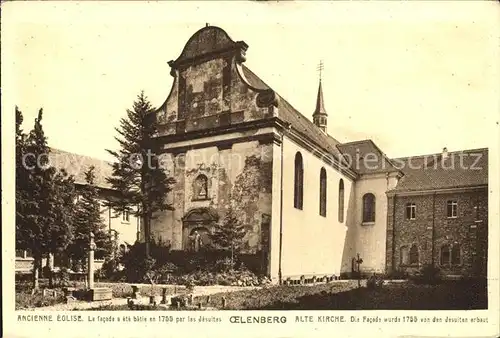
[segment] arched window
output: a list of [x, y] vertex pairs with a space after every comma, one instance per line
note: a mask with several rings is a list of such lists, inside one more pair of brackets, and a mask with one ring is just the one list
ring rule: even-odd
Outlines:
[[458, 245], [453, 245], [451, 251], [451, 265], [460, 265], [461, 261], [461, 257], [460, 246]]
[[450, 261], [450, 249], [449, 245], [444, 245], [441, 247], [440, 254], [440, 264], [444, 266], [445, 265], [449, 265]]
[[340, 179], [339, 184], [339, 191], [338, 210], [338, 221], [341, 223], [345, 222], [344, 221], [344, 184], [343, 179]]
[[417, 245], [413, 244], [410, 249], [409, 254], [409, 264], [418, 264], [419, 260], [419, 255]]
[[294, 207], [298, 209], [303, 209], [303, 161], [300, 152], [297, 152], [295, 156], [295, 164], [294, 169], [295, 167], [294, 182]]
[[368, 193], [363, 196], [363, 222], [375, 222], [375, 197], [372, 193]]
[[193, 185], [193, 199], [199, 199], [197, 200], [207, 199], [208, 197], [208, 179], [205, 175], [201, 174], [194, 180]]
[[325, 168], [321, 168], [320, 175], [320, 196], [319, 211], [320, 215], [326, 217], [327, 194], [327, 176]]

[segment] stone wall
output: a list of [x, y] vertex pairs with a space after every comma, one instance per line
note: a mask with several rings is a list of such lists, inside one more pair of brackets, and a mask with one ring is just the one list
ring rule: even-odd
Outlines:
[[[152, 235], [157, 239], [171, 244], [172, 249], [178, 250], [187, 249], [189, 232], [183, 219], [190, 211], [203, 209], [212, 210], [217, 214], [217, 220], [221, 222], [231, 202], [234, 209], [247, 228], [245, 253], [255, 253], [261, 249], [261, 225], [266, 215], [271, 215], [272, 200], [271, 196], [272, 180], [272, 144], [260, 144], [259, 141], [249, 141], [220, 147], [215, 146], [190, 150], [179, 154], [164, 154], [173, 164], [173, 176], [177, 180], [170, 194], [170, 200], [175, 210], [157, 213], [152, 225]], [[204, 175], [208, 180], [207, 190], [208, 194], [206, 198], [201, 199], [194, 195], [195, 189], [194, 182], [200, 175]], [[199, 222], [200, 226], [208, 227], [212, 231], [215, 224]]]
[[[394, 216], [394, 224], [389, 217], [390, 228], [394, 228], [394, 233], [388, 232], [387, 255], [388, 269], [402, 270], [412, 274], [427, 264], [433, 264], [441, 269], [443, 275], [486, 275], [487, 235], [488, 220], [487, 189], [483, 190], [463, 192], [402, 196], [391, 197], [392, 201], [390, 207], [395, 203]], [[456, 245], [460, 247], [460, 263], [453, 265], [440, 263], [441, 249], [444, 245]], [[418, 247], [418, 264], [406, 265], [401, 265], [401, 246], [409, 247], [414, 244]], [[456, 218], [447, 218], [447, 203], [450, 199], [458, 202], [458, 214]], [[416, 216], [414, 220], [406, 219], [406, 207], [407, 203], [416, 203]]]
[[[205, 241], [210, 237], [206, 234], [214, 231], [216, 224], [222, 222], [230, 203], [247, 229], [245, 253], [269, 252], [271, 238], [270, 227], [272, 216], [273, 145], [272, 140], [259, 138], [259, 133], [274, 134], [274, 130], [263, 131], [261, 127], [248, 128], [248, 123], [272, 116], [272, 109], [256, 99], [262, 90], [252, 87], [244, 77], [240, 69], [247, 46], [244, 42], [234, 42], [222, 29], [215, 27], [205, 27], [197, 32], [189, 39], [179, 57], [170, 63], [173, 80], [172, 88], [164, 104], [157, 110], [156, 115], [159, 126], [158, 137], [163, 149], [162, 160], [168, 173], [177, 180], [168, 198], [175, 210], [157, 213], [152, 223], [152, 235], [155, 239], [170, 245], [173, 250], [191, 250], [193, 232], [203, 231]], [[206, 193], [199, 195], [199, 184], [206, 186]], [[241, 124], [246, 124], [245, 130], [233, 127]]]
[[260, 119], [271, 116], [267, 107], [258, 107], [256, 99], [258, 92], [253, 90], [242, 78], [237, 69], [235, 56], [229, 55], [210, 60], [197, 64], [188, 65], [174, 71], [174, 81], [171, 92], [166, 102], [157, 112], [157, 117], [159, 124], [159, 135], [169, 135], [180, 134], [227, 126]]

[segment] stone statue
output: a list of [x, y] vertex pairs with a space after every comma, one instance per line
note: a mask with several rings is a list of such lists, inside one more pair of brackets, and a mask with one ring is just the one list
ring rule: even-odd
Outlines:
[[200, 251], [199, 250], [202, 245], [202, 240], [200, 234], [199, 235], [198, 231], [195, 231], [193, 235], [193, 250], [196, 252]]

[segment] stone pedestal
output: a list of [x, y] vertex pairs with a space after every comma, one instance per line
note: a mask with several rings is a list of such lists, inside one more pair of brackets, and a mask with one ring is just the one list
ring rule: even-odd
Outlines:
[[112, 290], [109, 288], [93, 288], [89, 290], [89, 300], [92, 301], [111, 300], [112, 298]]
[[94, 250], [91, 249], [88, 254], [88, 275], [87, 277], [88, 283], [87, 285], [89, 289], [95, 288], [94, 287]]
[[134, 299], [138, 299], [139, 297], [139, 290], [138, 286], [134, 285], [130, 286], [132, 287], [132, 298]]
[[88, 274], [87, 279], [88, 297], [90, 301], [107, 300], [112, 299], [112, 290], [108, 288], [94, 288], [94, 250], [96, 249], [96, 245], [94, 241], [94, 235], [91, 231], [90, 238], [88, 258]]
[[94, 250], [96, 249], [96, 245], [94, 241], [94, 235], [91, 231], [90, 234], [90, 239], [88, 257], [88, 265], [87, 274], [88, 272], [87, 281], [87, 285], [88, 289], [90, 289], [94, 288]]
[[161, 304], [168, 304], [167, 293], [167, 288], [163, 288], [162, 291], [162, 297]]

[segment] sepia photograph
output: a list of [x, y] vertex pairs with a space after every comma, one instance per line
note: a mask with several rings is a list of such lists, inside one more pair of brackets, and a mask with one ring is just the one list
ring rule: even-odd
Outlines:
[[[2, 3], [2, 128], [2, 161], [3, 185], [10, 184], [12, 191], [2, 193], [3, 233], [10, 233], [3, 256], [4, 290], [12, 296], [13, 325], [87, 324], [134, 325], [197, 325], [265, 324], [278, 325], [352, 325], [329, 330], [349, 330], [357, 323], [387, 326], [391, 321], [414, 328], [427, 322], [455, 325], [487, 324], [492, 334], [498, 329], [498, 320], [491, 321], [488, 312], [498, 308], [498, 176], [499, 84], [498, 6], [491, 2], [391, 2], [264, 2], [122, 2], [68, 3]], [[154, 318], [133, 311], [158, 311]], [[225, 333], [239, 334], [240, 325]]]

